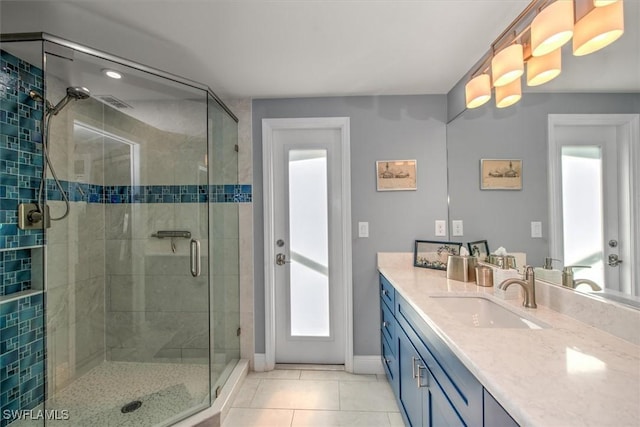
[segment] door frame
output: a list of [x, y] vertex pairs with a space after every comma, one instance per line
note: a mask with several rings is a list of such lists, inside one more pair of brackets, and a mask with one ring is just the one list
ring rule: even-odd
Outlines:
[[[630, 215], [630, 226], [631, 236], [640, 236], [640, 187], [637, 183], [640, 178], [640, 114], [548, 114], [548, 172], [549, 210], [549, 236], [550, 256], [557, 259], [561, 257], [562, 246], [562, 221], [552, 221], [562, 215], [562, 193], [554, 191], [561, 179], [560, 161], [557, 155], [558, 147], [555, 128], [561, 126], [609, 126], [616, 127], [618, 144], [622, 140], [628, 153], [630, 177], [630, 181], [627, 196], [629, 201]], [[630, 251], [627, 264], [631, 266], [629, 273], [628, 282], [633, 287], [638, 279], [638, 270], [632, 266], [640, 265], [640, 244], [632, 237], [630, 241]], [[636, 296], [637, 289], [631, 289], [632, 294]]]
[[343, 255], [342, 262], [344, 267], [340, 281], [342, 285], [341, 294], [344, 299], [344, 303], [346, 330], [344, 347], [345, 351], [345, 370], [353, 373], [353, 309], [351, 227], [351, 186], [350, 163], [350, 117], [323, 117], [321, 118], [300, 118], [262, 119], [263, 187], [264, 228], [264, 266], [265, 288], [265, 370], [273, 370], [275, 365], [276, 330], [275, 311], [275, 270], [274, 266], [275, 248], [273, 243], [275, 239], [274, 220], [275, 215], [274, 192], [274, 132], [279, 130], [296, 129], [338, 129], [341, 135], [339, 150], [342, 158], [341, 173], [342, 192], [341, 201], [342, 206], [341, 221], [344, 232], [341, 243]]

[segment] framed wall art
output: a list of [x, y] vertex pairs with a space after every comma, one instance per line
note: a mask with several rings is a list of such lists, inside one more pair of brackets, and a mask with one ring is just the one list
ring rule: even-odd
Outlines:
[[420, 267], [441, 270], [446, 270], [447, 264], [448, 255], [459, 255], [462, 243], [456, 242], [431, 241], [421, 240], [416, 240], [414, 250], [414, 267]]
[[417, 160], [382, 160], [376, 162], [376, 175], [377, 191], [406, 191], [417, 190]]
[[522, 190], [522, 160], [518, 159], [481, 159], [480, 170], [480, 186], [481, 190]]
[[479, 240], [481, 241], [469, 242], [467, 243], [470, 255], [476, 257], [481, 261], [485, 261], [489, 255], [489, 249], [487, 240]]

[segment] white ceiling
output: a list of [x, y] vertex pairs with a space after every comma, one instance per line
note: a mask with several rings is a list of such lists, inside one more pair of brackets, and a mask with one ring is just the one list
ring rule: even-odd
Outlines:
[[[3, 32], [44, 31], [181, 75], [206, 84], [225, 97], [277, 98], [311, 96], [399, 94], [446, 94], [488, 49], [491, 43], [528, 4], [528, 0], [131, 0], [20, 1], [12, 2], [1, 0]], [[625, 0], [627, 30], [623, 38], [610, 47], [605, 60], [607, 71], [623, 73], [624, 77], [603, 79], [601, 71], [596, 72], [599, 81], [574, 75], [591, 67], [566, 63], [572, 74], [556, 84], [553, 90], [608, 90], [640, 89], [640, 45], [637, 28], [640, 17], [640, 0]], [[593, 55], [589, 61], [597, 66], [604, 62]]]

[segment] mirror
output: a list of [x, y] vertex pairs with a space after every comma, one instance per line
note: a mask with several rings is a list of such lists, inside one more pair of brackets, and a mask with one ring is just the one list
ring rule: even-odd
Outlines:
[[[467, 109], [447, 124], [449, 199], [449, 221], [464, 220], [464, 241], [487, 240], [491, 253], [501, 245], [511, 252], [525, 252], [527, 264], [542, 268], [547, 257], [559, 259], [551, 264], [556, 274], [547, 275], [543, 280], [561, 282], [563, 266], [590, 263], [590, 269], [573, 268], [573, 279], [590, 279], [605, 285], [605, 294], [618, 301], [640, 301], [639, 271], [634, 278], [627, 273], [632, 265], [639, 265], [638, 226], [638, 190], [633, 188], [638, 178], [633, 169], [621, 170], [615, 162], [608, 167], [614, 171], [614, 185], [604, 188], [587, 190], [584, 178], [578, 181], [577, 190], [568, 191], [565, 183], [565, 193], [577, 195], [576, 200], [583, 201], [598, 190], [602, 192], [601, 206], [616, 205], [619, 212], [612, 214], [611, 226], [600, 229], [585, 225], [574, 227], [585, 236], [602, 243], [598, 250], [579, 252], [584, 245], [578, 245], [577, 254], [565, 256], [565, 237], [569, 232], [568, 227], [583, 219], [581, 212], [597, 210], [596, 205], [580, 208], [573, 217], [569, 217], [568, 200], [562, 200], [563, 171], [569, 170], [558, 166], [572, 159], [588, 159], [592, 165], [596, 156], [594, 147], [600, 146], [608, 133], [617, 143], [628, 128], [623, 124], [609, 124], [608, 128], [596, 122], [589, 123], [596, 115], [621, 115], [632, 118], [640, 113], [640, 34], [637, 27], [640, 14], [640, 2], [625, 2], [625, 34], [612, 45], [585, 57], [572, 56], [570, 43], [563, 48], [563, 72], [556, 80], [533, 89], [523, 85], [523, 96], [519, 103], [504, 109], [496, 109], [494, 100], [476, 109]], [[481, 189], [481, 159], [509, 159], [522, 161], [522, 189]], [[634, 137], [621, 145], [620, 160], [634, 158], [639, 171], [637, 129]], [[609, 255], [617, 255], [623, 262], [615, 267], [609, 267]], [[618, 277], [605, 277], [607, 269], [617, 269]], [[541, 237], [531, 237], [539, 222], [541, 226]], [[576, 290], [593, 292], [590, 286], [578, 286]], [[574, 146], [586, 141], [588, 146], [579, 151]], [[621, 202], [611, 202], [611, 196], [619, 193]], [[613, 226], [621, 229], [607, 238]], [[607, 243], [613, 239], [618, 246], [612, 247]], [[573, 243], [577, 238], [566, 238]], [[592, 182], [604, 182], [598, 178]], [[635, 211], [635, 227], [632, 219]]]

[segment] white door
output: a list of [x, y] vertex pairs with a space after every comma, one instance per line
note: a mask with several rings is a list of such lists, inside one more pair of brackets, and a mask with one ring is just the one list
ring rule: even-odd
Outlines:
[[[273, 232], [265, 241], [266, 267], [268, 276], [273, 277], [274, 351], [274, 363], [345, 364], [348, 332], [347, 291], [351, 280], [344, 274], [351, 271], [346, 264], [350, 255], [350, 221], [345, 200], [343, 129], [334, 125], [327, 127], [315, 126], [299, 128], [309, 119], [288, 120], [290, 127], [267, 129], [270, 141], [264, 145], [265, 151], [270, 150], [271, 167], [264, 170], [272, 175], [264, 178], [272, 183], [272, 215], [264, 215], [271, 223], [264, 226]], [[265, 126], [273, 125], [275, 121], [266, 119]]]
[[554, 218], [557, 222], [557, 237], [554, 242], [556, 256], [563, 260], [564, 266], [578, 265], [590, 268], [574, 268], [574, 277], [593, 280], [604, 288], [635, 294], [637, 290], [633, 284], [634, 252], [633, 224], [632, 157], [635, 143], [627, 137], [622, 125], [614, 123], [600, 123], [589, 125], [588, 123], [559, 125], [554, 127], [552, 148], [556, 161], [554, 166], [550, 161], [551, 167], [555, 167], [554, 190], [557, 200], [557, 209]]

